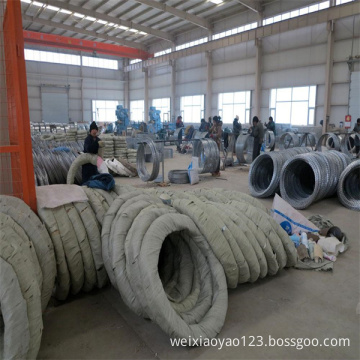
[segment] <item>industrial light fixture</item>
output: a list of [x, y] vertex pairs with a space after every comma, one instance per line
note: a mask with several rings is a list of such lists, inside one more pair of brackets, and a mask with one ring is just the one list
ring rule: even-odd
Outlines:
[[46, 8], [50, 10], [57, 11], [61, 10], [60, 9], [60, 8], [55, 6], [47, 5]]
[[33, 1], [32, 4], [39, 7], [43, 7], [44, 5], [45, 4], [35, 1]]
[[91, 21], [96, 21], [96, 18], [90, 16], [86, 16], [85, 19]]
[[210, 2], [211, 2], [218, 5], [223, 3], [223, 0], [210, 0]]
[[101, 20], [97, 19], [99, 20], [95, 20], [99, 23], [105, 25], [107, 24], [107, 21]]
[[128, 29], [128, 31], [136, 33], [139, 31], [135, 29], [130, 29], [132, 28]]
[[72, 12], [68, 10], [64, 9], [60, 9], [60, 12], [65, 14], [69, 14], [67, 15], [72, 14]]
[[128, 30], [129, 28], [125, 26], [121, 25], [117, 27], [123, 30]]
[[21, 0], [21, 2], [27, 3], [31, 3], [31, 0]]
[[83, 14], [77, 13], [73, 13], [74, 16], [80, 18], [84, 18], [85, 16]]

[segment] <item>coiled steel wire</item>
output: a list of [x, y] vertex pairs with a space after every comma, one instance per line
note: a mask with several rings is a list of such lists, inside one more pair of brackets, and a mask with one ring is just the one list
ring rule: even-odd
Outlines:
[[[156, 179], [158, 175], [160, 166], [160, 154], [155, 144], [152, 140], [148, 138], [144, 138], [139, 145], [137, 150], [137, 154], [136, 163], [138, 174], [142, 181], [146, 182], [148, 181], [152, 181]], [[153, 165], [151, 174], [147, 171], [145, 163], [146, 146], [149, 146], [151, 153], [151, 157]]]
[[286, 132], [280, 136], [279, 141], [279, 149], [282, 150], [296, 147], [300, 146], [300, 139], [298, 135], [294, 133], [290, 132]]
[[264, 134], [264, 141], [265, 147], [271, 149], [275, 144], [275, 136], [273, 132], [274, 131], [266, 130]]
[[237, 139], [235, 146], [235, 150], [238, 161], [241, 164], [247, 163], [248, 164], [252, 163], [252, 158], [253, 144], [254, 138], [249, 134], [245, 134], [247, 135], [240, 134]]
[[187, 170], [170, 170], [168, 174], [168, 178], [171, 183], [180, 184], [185, 184], [190, 182]]
[[314, 152], [298, 155], [293, 158], [288, 160], [283, 166], [280, 176], [280, 190], [282, 198], [296, 209], [304, 209], [320, 199], [334, 195], [339, 179], [341, 173], [350, 161], [349, 156], [336, 151], [328, 151], [326, 152]]
[[[78, 155], [79, 152], [83, 150], [83, 141], [58, 143], [54, 141], [45, 141], [37, 137], [33, 137], [32, 141], [34, 170], [36, 184], [39, 186], [53, 184], [66, 184], [67, 173], [73, 161]], [[76, 176], [77, 183], [81, 184], [81, 172], [79, 171]]]
[[314, 150], [316, 146], [317, 142], [316, 136], [314, 133], [308, 132], [302, 135], [300, 139], [300, 146], [309, 147]]
[[360, 160], [355, 160], [347, 166], [340, 176], [338, 184], [337, 191], [338, 197], [341, 203], [347, 208], [355, 210], [360, 211]]
[[307, 148], [301, 147], [289, 149], [280, 151], [265, 153], [258, 156], [251, 165], [249, 173], [249, 187], [251, 195], [255, 197], [268, 197], [273, 195], [279, 191], [280, 175], [283, 164], [289, 159], [299, 154], [305, 153], [311, 151]]
[[341, 140], [340, 147], [341, 151], [346, 154], [350, 156], [353, 156], [353, 150], [355, 146], [356, 140], [360, 141], [360, 139], [356, 139], [356, 137], [359, 137], [359, 134], [353, 133], [354, 134], [349, 133], [347, 134], [345, 134]]
[[198, 173], [201, 174], [207, 173], [211, 173], [215, 172], [218, 166], [220, 159], [220, 153], [217, 145], [215, 141], [211, 139], [198, 139], [194, 141], [193, 148], [193, 156], [198, 157], [199, 161], [199, 168]]
[[339, 137], [336, 134], [328, 132], [320, 136], [320, 137], [317, 143], [316, 148], [317, 151], [322, 151], [323, 143], [329, 151], [333, 149], [336, 150], [340, 150], [340, 141]]

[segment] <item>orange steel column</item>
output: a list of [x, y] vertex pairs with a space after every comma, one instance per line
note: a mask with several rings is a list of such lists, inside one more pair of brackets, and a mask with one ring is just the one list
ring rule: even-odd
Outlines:
[[21, 197], [36, 212], [36, 196], [33, 163], [31, 137], [29, 113], [27, 87], [26, 71], [24, 55], [24, 44], [22, 24], [21, 7], [20, 0], [7, 1], [4, 17], [3, 29], [4, 37], [4, 48], [6, 72], [6, 84], [8, 116], [8, 123], [10, 147], [0, 147], [0, 153], [11, 152], [12, 183], [13, 185], [13, 195]]

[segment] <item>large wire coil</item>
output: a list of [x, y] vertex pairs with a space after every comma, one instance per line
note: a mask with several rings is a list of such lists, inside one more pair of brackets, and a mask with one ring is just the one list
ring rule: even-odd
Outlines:
[[340, 141], [339, 137], [336, 134], [328, 132], [320, 136], [320, 137], [317, 143], [316, 148], [317, 151], [322, 151], [323, 143], [327, 149], [330, 150], [334, 149], [335, 150], [339, 151], [340, 149]]
[[341, 174], [338, 184], [337, 191], [340, 202], [347, 208], [355, 210], [360, 211], [360, 160], [355, 160], [345, 168], [345, 169]]
[[286, 132], [282, 134], [279, 139], [279, 149], [282, 150], [296, 147], [300, 146], [300, 139], [298, 135], [294, 133], [290, 132]]
[[251, 165], [249, 173], [249, 187], [251, 195], [258, 197], [268, 197], [273, 195], [279, 191], [280, 175], [283, 164], [289, 159], [299, 154], [305, 153], [311, 151], [307, 148], [301, 147], [273, 152], [264, 153], [258, 156]]
[[235, 146], [236, 157], [237, 157], [239, 163], [242, 164], [246, 163], [248, 164], [252, 163], [252, 159], [253, 145], [254, 138], [249, 134], [240, 134], [237, 139]]
[[350, 162], [350, 157], [337, 151], [328, 151], [326, 152], [313, 152], [306, 154], [301, 154], [294, 157], [286, 162], [283, 167], [280, 176], [280, 190], [282, 198], [296, 209], [305, 209], [313, 203], [321, 199], [334, 195], [337, 187], [340, 176], [342, 172]]
[[193, 156], [198, 157], [199, 161], [199, 171], [198, 169], [199, 174], [210, 173], [215, 172], [218, 166], [220, 158], [220, 153], [217, 145], [215, 141], [211, 139], [198, 139], [194, 141], [193, 150]]
[[[152, 181], [156, 179], [158, 175], [160, 166], [160, 154], [157, 148], [155, 143], [150, 139], [144, 138], [139, 145], [137, 151], [137, 157], [136, 162], [138, 174], [142, 181], [146, 182], [148, 181]], [[151, 175], [146, 168], [145, 161], [146, 150], [146, 146], [150, 147], [151, 155], [151, 159], [153, 165]]]

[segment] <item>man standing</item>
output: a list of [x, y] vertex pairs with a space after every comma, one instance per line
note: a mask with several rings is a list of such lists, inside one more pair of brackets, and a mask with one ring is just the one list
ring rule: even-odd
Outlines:
[[[273, 132], [275, 138], [276, 136], [276, 131], [275, 124], [272, 117], [270, 115], [269, 120], [270, 121], [266, 124], [265, 122], [265, 126], [268, 130]], [[275, 141], [274, 144], [271, 148], [270, 151], [274, 151], [275, 145]]]
[[237, 114], [235, 118], [234, 117], [233, 126], [233, 132], [235, 139], [235, 143], [236, 141], [236, 140], [240, 134], [241, 130], [242, 130], [242, 126], [240, 122], [239, 124], [239, 118]]
[[357, 135], [355, 138], [355, 149], [356, 155], [359, 155], [360, 151], [360, 118], [358, 118], [353, 130]]
[[[102, 147], [103, 143], [97, 135], [98, 133], [98, 129], [97, 125], [94, 120], [90, 126], [90, 132], [89, 134], [85, 140], [84, 145], [84, 153], [98, 154], [99, 146]], [[84, 183], [89, 180], [91, 176], [98, 174], [97, 166], [95, 165], [90, 164], [86, 164], [82, 166], [82, 182]]]
[[251, 135], [254, 139], [253, 150], [253, 155], [252, 160], [254, 161], [260, 153], [261, 146], [263, 142], [264, 136], [264, 129], [262, 123], [260, 123], [258, 117], [254, 115], [253, 120], [253, 125], [250, 129], [252, 130]]
[[[210, 129], [210, 138], [212, 138], [216, 143], [220, 152], [222, 133], [222, 122], [220, 117], [218, 116], [214, 116], [213, 119], [213, 125]], [[218, 177], [221, 175], [220, 172], [220, 158], [219, 156], [219, 161], [216, 169], [214, 173], [212, 173], [212, 176]]]
[[182, 116], [178, 116], [176, 122], [176, 129], [180, 129], [178, 133], [178, 137], [177, 150], [179, 152], [181, 152], [182, 136], [183, 129], [182, 129], [184, 126], [182, 119]]

